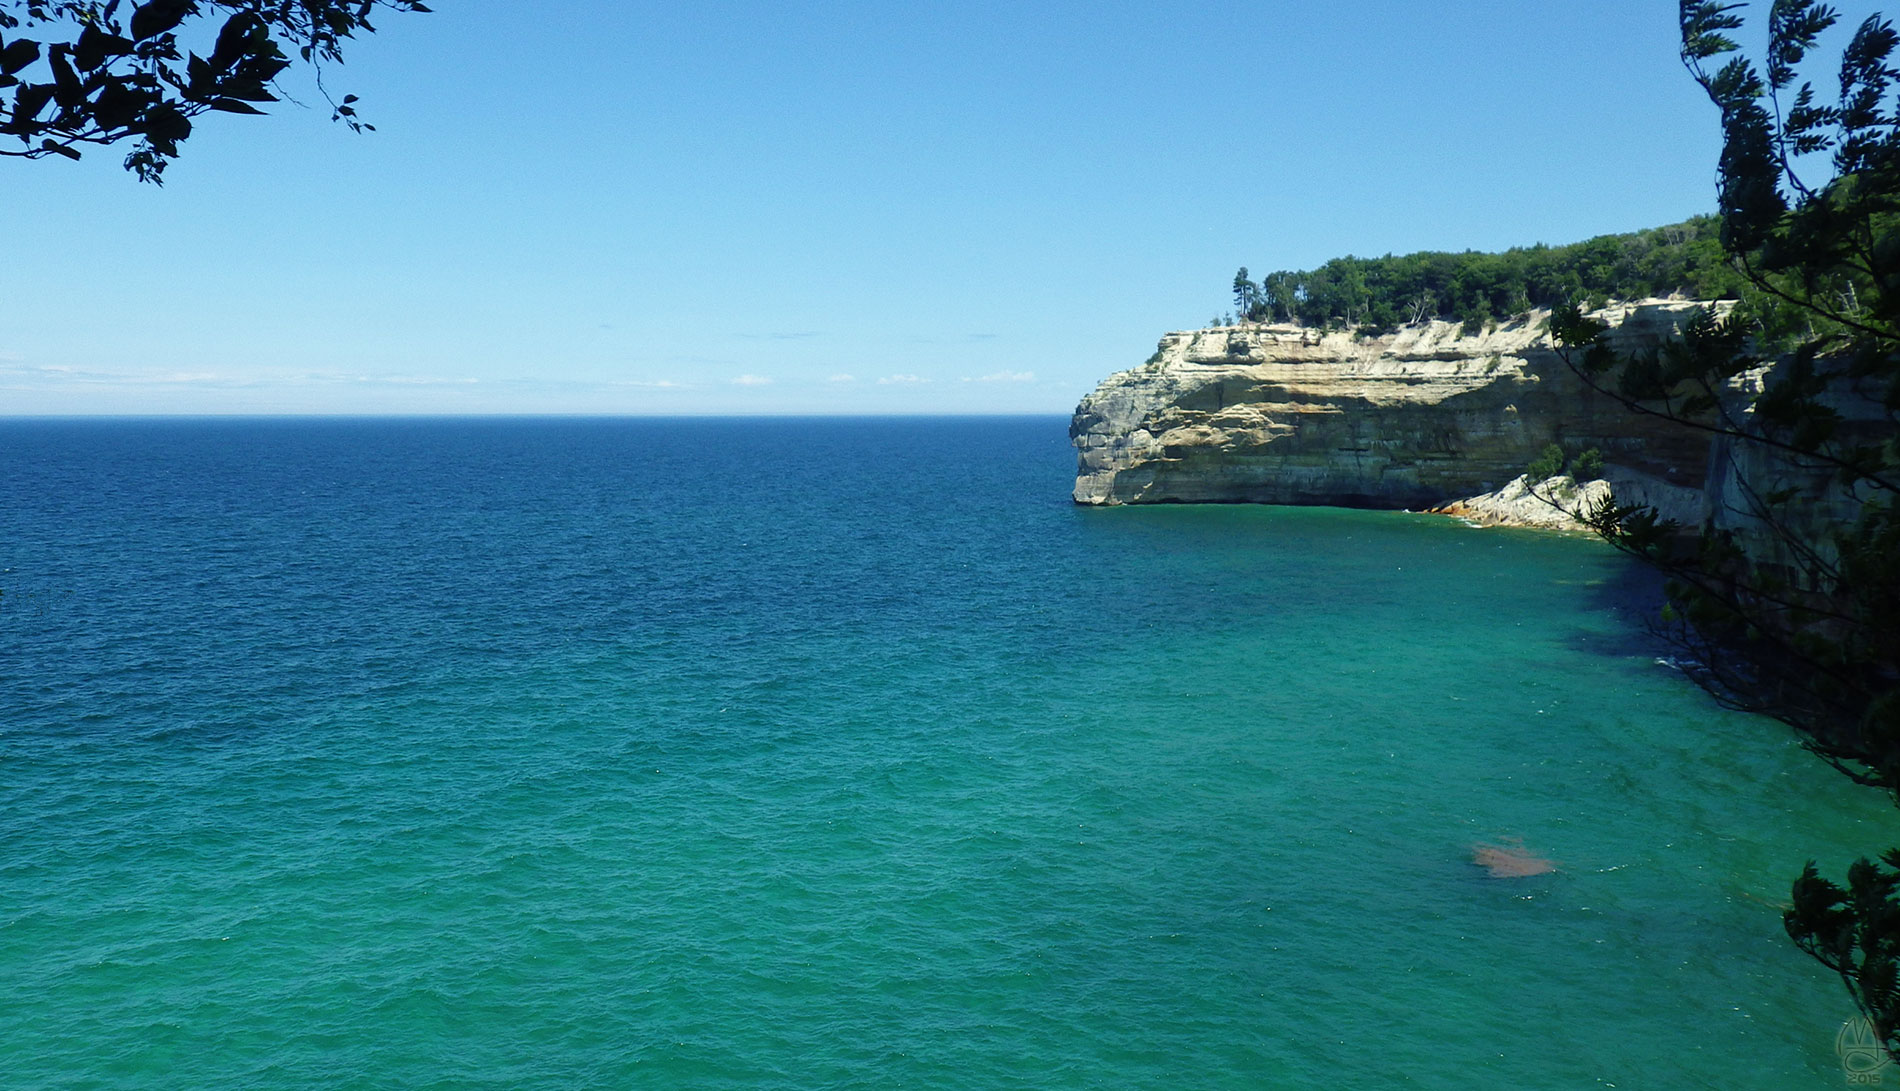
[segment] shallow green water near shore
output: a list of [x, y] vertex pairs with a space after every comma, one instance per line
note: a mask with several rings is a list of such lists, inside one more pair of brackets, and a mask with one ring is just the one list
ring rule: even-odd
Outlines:
[[[1641, 633], [1642, 575], [1596, 544], [1393, 513], [1253, 508], [1073, 509], [1061, 421], [239, 422], [0, 425], [0, 456], [13, 492], [0, 523], [0, 958], [2, 1087], [1313, 1087], [1833, 1086], [1846, 993], [1783, 939], [1775, 906], [1807, 857], [1831, 869], [1900, 840], [1891, 809], [1801, 752], [1777, 725], [1714, 710]], [[1510, 840], [1560, 865], [1549, 875], [1494, 880], [1469, 862], [1473, 844]]]

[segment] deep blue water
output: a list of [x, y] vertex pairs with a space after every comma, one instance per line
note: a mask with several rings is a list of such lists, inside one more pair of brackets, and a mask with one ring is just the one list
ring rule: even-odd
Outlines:
[[[1785, 1088], [1841, 1079], [1833, 1037], [1851, 1010], [1841, 986], [1782, 939], [1775, 905], [1807, 857], [1833, 868], [1893, 841], [1891, 812], [1800, 751], [1777, 725], [1721, 712], [1658, 659], [1639, 622], [1651, 585], [1599, 544], [1397, 513], [1243, 507], [1075, 509], [1064, 420], [0, 420], [0, 1087], [1298, 1087], [1352, 1084]], [[1553, 874], [1500, 881], [1470, 863], [1474, 844], [1513, 842], [1559, 864]]]

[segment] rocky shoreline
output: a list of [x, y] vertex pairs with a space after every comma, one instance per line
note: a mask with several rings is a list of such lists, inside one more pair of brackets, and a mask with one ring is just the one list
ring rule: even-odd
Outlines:
[[[1279, 325], [1214, 328], [1167, 334], [1147, 363], [1108, 377], [1078, 406], [1069, 432], [1079, 455], [1074, 500], [1088, 506], [1175, 502], [1251, 502], [1438, 511], [1481, 524], [1581, 530], [1577, 514], [1613, 496], [1616, 502], [1653, 504], [1681, 522], [1698, 523], [1711, 464], [1707, 438], [1629, 410], [1586, 386], [1557, 355], [1546, 330], [1547, 313], [1537, 313], [1470, 335], [1453, 323], [1432, 322], [1372, 338]], [[1660, 345], [1703, 303], [1662, 298], [1618, 304], [1594, 312], [1619, 350], [1637, 352]], [[1606, 462], [1600, 479], [1577, 484], [1561, 477], [1531, 489], [1523, 470], [1552, 442], [1573, 453], [1596, 447]]]

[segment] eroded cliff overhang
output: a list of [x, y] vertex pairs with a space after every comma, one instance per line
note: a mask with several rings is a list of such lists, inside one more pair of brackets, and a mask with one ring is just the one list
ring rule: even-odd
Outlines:
[[[1077, 503], [1250, 502], [1417, 509], [1488, 491], [1509, 483], [1552, 441], [1573, 451], [1596, 446], [1609, 461], [1669, 483], [1700, 486], [1708, 461], [1706, 438], [1635, 413], [1589, 388], [1559, 357], [1546, 330], [1548, 313], [1535, 312], [1471, 335], [1454, 323], [1432, 322], [1372, 338], [1279, 325], [1214, 328], [1167, 334], [1148, 363], [1108, 377], [1079, 405], [1070, 429], [1079, 456], [1074, 496]], [[1623, 352], [1651, 347], [1672, 336], [1702, 303], [1646, 299], [1593, 312]]]

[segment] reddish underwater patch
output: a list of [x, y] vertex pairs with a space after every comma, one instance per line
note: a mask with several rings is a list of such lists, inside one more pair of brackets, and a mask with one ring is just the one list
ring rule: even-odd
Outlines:
[[1490, 878], [1511, 878], [1532, 876], [1553, 872], [1556, 867], [1552, 861], [1533, 855], [1519, 843], [1510, 843], [1498, 845], [1479, 843], [1472, 847], [1472, 864], [1485, 868]]

